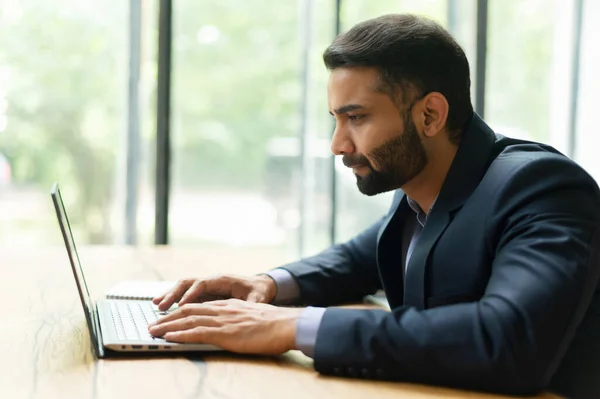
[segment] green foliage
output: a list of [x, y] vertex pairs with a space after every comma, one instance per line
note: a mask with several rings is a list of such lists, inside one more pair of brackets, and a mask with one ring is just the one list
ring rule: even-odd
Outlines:
[[[486, 116], [501, 125], [517, 127], [527, 133], [533, 140], [548, 141], [550, 116], [551, 84], [554, 17], [545, 0], [528, 0], [530, 1], [512, 2], [512, 7], [503, 2], [490, 2], [489, 16], [488, 59], [487, 77]], [[564, 105], [567, 107], [567, 98]]]
[[[51, 2], [24, 0], [2, 9], [0, 28], [0, 65], [8, 70], [8, 87], [2, 88], [7, 98], [7, 127], [0, 145], [0, 149], [12, 160], [15, 181], [22, 183], [33, 183], [49, 188], [54, 179], [67, 183], [77, 190], [70, 199], [81, 205], [72, 209], [75, 217], [84, 221], [91, 242], [104, 242], [110, 232], [106, 223], [107, 205], [112, 193], [116, 161], [117, 138], [122, 131], [123, 105], [123, 87], [120, 78], [125, 72], [119, 43], [125, 38], [123, 6], [117, 1], [93, 8], [75, 0], [63, 1], [60, 8]], [[110, 18], [103, 18], [103, 12], [109, 10], [110, 5]]]
[[267, 139], [277, 136], [297, 136], [299, 132], [300, 63], [298, 34], [298, 16], [297, 1], [278, 2], [259, 0], [244, 2], [230, 0], [217, 2], [191, 1], [174, 4], [174, 35], [173, 104], [174, 114], [173, 135], [177, 154], [174, 173], [177, 183], [188, 187], [193, 186], [226, 188], [235, 187], [255, 187], [259, 184], [266, 157], [265, 151]]
[[[109, 216], [116, 186], [122, 183], [122, 159], [125, 145], [128, 48], [128, 2], [120, 0], [86, 1], [0, 0], [0, 102], [4, 96], [8, 101], [6, 130], [0, 133], [0, 150], [10, 158], [16, 183], [48, 187], [55, 180], [69, 186], [72, 218], [85, 221], [88, 243], [111, 242]], [[255, 189], [264, 184], [268, 166], [267, 143], [274, 137], [299, 137], [301, 125], [301, 1], [245, 0], [178, 0], [173, 2], [172, 138], [174, 186], [213, 189]], [[508, 125], [523, 127], [538, 137], [547, 130], [549, 86], [545, 72], [550, 63], [552, 19], [535, 13], [546, 7], [538, 0], [530, 7], [530, 2], [490, 3], [489, 112]], [[333, 36], [333, 0], [315, 0], [311, 33], [309, 96], [309, 134], [315, 138], [328, 138], [332, 132], [325, 99], [326, 74], [320, 55]], [[153, 181], [157, 22], [157, 0], [143, 0], [142, 108], [141, 113], [143, 159], [150, 185]], [[429, 15], [444, 23], [447, 1], [349, 1], [344, 2], [342, 21], [344, 30], [364, 19], [391, 12], [410, 12]], [[8, 70], [8, 80], [3, 87], [2, 72]], [[473, 5], [460, 1], [461, 7]]]

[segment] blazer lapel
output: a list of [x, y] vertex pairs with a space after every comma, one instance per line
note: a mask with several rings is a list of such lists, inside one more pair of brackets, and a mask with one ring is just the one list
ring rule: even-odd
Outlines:
[[426, 223], [414, 248], [406, 271], [404, 289], [404, 305], [413, 306], [419, 309], [425, 309], [425, 279], [428, 260], [435, 245], [451, 221], [453, 212], [457, 211], [465, 202], [479, 183], [486, 170], [491, 151], [497, 137], [493, 132], [478, 115], [474, 114], [469, 126], [466, 130], [460, 144], [454, 160], [446, 177], [434, 206], [431, 210]]
[[395, 218], [398, 209], [405, 197], [405, 193], [401, 190], [396, 190], [390, 208], [390, 210], [387, 216], [384, 220], [380, 229], [378, 233], [377, 242], [379, 243], [384, 233], [387, 229], [391, 221]]
[[381, 282], [391, 308], [399, 306], [403, 303], [403, 266], [401, 262], [402, 255], [401, 251], [402, 229], [404, 225], [404, 221], [412, 212], [407, 203], [405, 194], [400, 190], [396, 190], [390, 211], [387, 217], [384, 221], [378, 235], [377, 255], [377, 263]]
[[406, 270], [404, 289], [404, 305], [413, 306], [422, 310], [425, 306], [425, 273], [427, 261], [430, 253], [436, 242], [450, 222], [450, 215], [446, 212], [440, 212], [435, 214], [432, 212], [429, 217], [414, 248]]

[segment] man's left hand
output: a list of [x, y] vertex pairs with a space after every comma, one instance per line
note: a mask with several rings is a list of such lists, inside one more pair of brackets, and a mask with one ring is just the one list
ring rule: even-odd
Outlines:
[[302, 311], [302, 308], [284, 308], [262, 303], [254, 303], [236, 299], [228, 299], [195, 304], [186, 304], [150, 325], [149, 332], [154, 336], [163, 337], [168, 341], [186, 343], [198, 343], [215, 345], [225, 350], [238, 353], [261, 354], [280, 354], [295, 348], [295, 333], [297, 321]]

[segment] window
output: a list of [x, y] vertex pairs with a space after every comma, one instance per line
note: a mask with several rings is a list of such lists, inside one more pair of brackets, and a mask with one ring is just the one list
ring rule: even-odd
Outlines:
[[[301, 230], [304, 237], [317, 237], [321, 228], [320, 223], [328, 223], [327, 176], [321, 169], [327, 167], [328, 153], [330, 128], [322, 83], [325, 77], [319, 52], [333, 36], [332, 20], [333, 8], [328, 1], [304, 1], [200, 2], [191, 0], [174, 3], [172, 136], [173, 140], [173, 179], [169, 221], [170, 241], [176, 245], [192, 244], [209, 248], [234, 248], [238, 251], [268, 250], [279, 260], [297, 257]], [[302, 172], [302, 145], [306, 153], [305, 176]], [[305, 61], [308, 69], [305, 78]]]
[[37, 246], [52, 243], [62, 243], [49, 193], [53, 182], [58, 180], [61, 185], [78, 242], [96, 244], [111, 243], [117, 233], [111, 223], [117, 176], [122, 173], [119, 160], [123, 150], [122, 140], [126, 118], [125, 87], [127, 68], [127, 2], [112, 0], [88, 2], [63, 0], [59, 3], [36, 0], [0, 0], [0, 155], [0, 246]]
[[510, 137], [544, 142], [555, 145], [562, 150], [566, 149], [568, 110], [568, 93], [570, 86], [568, 71], [571, 60], [569, 36], [572, 28], [570, 17], [559, 18], [559, 12], [569, 15], [572, 11], [572, 2], [550, 2], [542, 0], [533, 0], [525, 2], [511, 1], [510, 6], [505, 2], [489, 1], [488, 52], [485, 109], [485, 118], [495, 131]]
[[600, 162], [598, 158], [598, 148], [600, 148], [600, 139], [597, 126], [597, 95], [600, 91], [600, 78], [597, 73], [600, 69], [600, 49], [595, 40], [600, 33], [600, 26], [596, 23], [600, 18], [600, 3], [591, 1], [584, 2], [581, 38], [580, 79], [578, 97], [576, 139], [575, 154], [576, 160], [600, 183]]
[[[359, 192], [351, 172], [329, 153], [333, 125], [326, 104], [327, 73], [321, 55], [335, 35], [335, 0], [253, 1], [209, 1], [179, 0], [173, 3], [171, 138], [172, 146], [169, 242], [174, 245], [190, 245], [216, 251], [235, 251], [264, 258], [265, 268], [320, 251], [330, 245], [332, 229], [337, 243], [351, 238], [388, 211], [392, 193], [367, 198]], [[132, 225], [140, 245], [154, 242], [158, 1], [141, 1], [139, 11], [132, 11], [128, 2], [114, 0], [82, 1], [0, 0], [0, 242], [0, 246], [62, 244], [48, 192], [53, 182], [60, 182], [78, 244], [123, 244]], [[575, 1], [489, 2], [488, 48], [485, 117], [495, 130], [509, 136], [542, 141], [570, 154], [598, 179], [600, 168], [595, 151], [599, 140], [593, 130], [595, 93], [600, 90], [600, 81], [595, 72], [600, 67], [600, 54], [593, 42], [600, 10], [596, 2], [584, 2], [580, 64], [574, 71], [573, 44], [576, 32]], [[476, 1], [460, 0], [343, 0], [340, 16], [342, 32], [362, 20], [388, 13], [412, 13], [428, 16], [446, 26], [464, 48], [471, 65], [473, 93], [475, 88]], [[575, 148], [571, 148], [571, 94], [577, 98]], [[138, 60], [130, 50], [131, 29], [138, 27], [141, 35]], [[137, 174], [128, 165], [129, 145], [135, 146]], [[133, 88], [139, 114], [129, 107], [128, 86]], [[134, 209], [124, 209], [131, 192], [137, 192]], [[139, 69], [138, 86], [130, 86], [130, 72]], [[576, 94], [572, 83], [577, 76], [580, 84]], [[332, 184], [335, 180], [336, 198], [332, 204]], [[140, 131], [132, 135], [132, 121]]]

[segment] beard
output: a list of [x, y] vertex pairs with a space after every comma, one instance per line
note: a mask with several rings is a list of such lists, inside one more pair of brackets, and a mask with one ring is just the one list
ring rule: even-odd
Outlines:
[[[345, 155], [343, 161], [344, 165], [349, 167], [361, 165], [369, 168], [369, 173], [364, 176], [356, 175], [358, 188], [361, 193], [371, 196], [400, 188], [421, 172], [427, 164], [428, 158], [420, 139], [415, 125], [411, 117], [405, 116], [405, 131], [397, 137], [384, 143], [370, 152], [368, 157], [358, 154], [353, 156]], [[377, 165], [377, 169], [372, 165]]]

